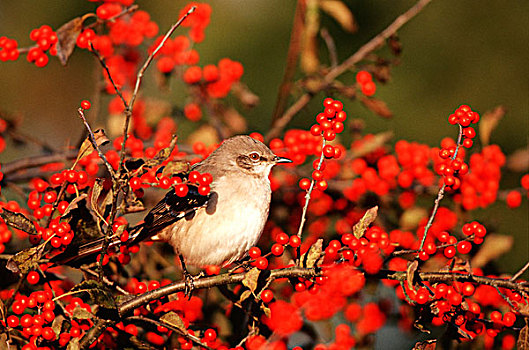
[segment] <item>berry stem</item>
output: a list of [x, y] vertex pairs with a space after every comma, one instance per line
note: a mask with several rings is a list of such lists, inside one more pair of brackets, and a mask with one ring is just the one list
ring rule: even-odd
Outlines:
[[[311, 197], [312, 192], [316, 181], [313, 178], [311, 181], [310, 187], [307, 189], [305, 197], [305, 201], [302, 213], [300, 224], [298, 229], [297, 236], [301, 239], [302, 234], [304, 225], [306, 221], [306, 215]], [[322, 136], [322, 150], [317, 168], [317, 170], [320, 170], [323, 163], [325, 157], [323, 153], [323, 148], [324, 148], [326, 144], [326, 140]], [[299, 250], [300, 248], [298, 246], [298, 259], [300, 255]]]
[[[426, 240], [427, 234], [432, 225], [436, 215], [439, 208], [440, 203], [444, 196], [446, 185], [447, 184], [443, 183], [442, 187], [441, 187], [435, 200], [433, 209], [426, 226], [424, 232], [419, 249], [419, 253], [423, 248]], [[459, 132], [456, 147], [454, 154], [451, 158], [453, 161], [457, 157], [459, 149], [461, 145], [463, 134], [463, 129], [461, 125], [462, 124], [458, 124], [459, 128]], [[418, 259], [418, 253], [415, 259]]]

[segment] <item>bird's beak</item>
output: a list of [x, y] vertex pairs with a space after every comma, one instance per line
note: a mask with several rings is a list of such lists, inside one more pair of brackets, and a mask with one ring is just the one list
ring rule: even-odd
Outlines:
[[273, 159], [273, 160], [276, 164], [281, 163], [290, 163], [294, 162], [290, 159], [283, 157], [275, 156]]

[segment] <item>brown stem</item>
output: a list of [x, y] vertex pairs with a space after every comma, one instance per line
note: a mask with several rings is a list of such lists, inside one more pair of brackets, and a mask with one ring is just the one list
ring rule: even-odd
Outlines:
[[274, 121], [270, 130], [266, 135], [265, 140], [269, 140], [279, 135], [284, 128], [299, 111], [308, 104], [314, 94], [327, 88], [337, 77], [351, 68], [357, 63], [365, 58], [368, 54], [377, 49], [384, 44], [386, 40], [394, 34], [405, 24], [423, 10], [423, 8], [431, 2], [431, 0], [420, 0], [413, 6], [404, 13], [395, 19], [389, 26], [363, 46], [352, 55], [339, 65], [332, 69], [324, 76], [322, 84], [316, 89], [310, 92], [304, 94], [291, 106], [286, 111], [282, 116]]
[[304, 19], [306, 8], [306, 0], [298, 0], [295, 11], [294, 19], [286, 61], [286, 65], [283, 77], [279, 90], [274, 111], [272, 115], [272, 121], [275, 122], [284, 112], [290, 93], [293, 79], [296, 69], [300, 51], [301, 38], [303, 33], [304, 23]]
[[[150, 302], [175, 293], [183, 291], [187, 288], [185, 281], [179, 281], [168, 285], [145, 293], [135, 297], [122, 303], [118, 307], [118, 311], [121, 316], [125, 317], [135, 309], [144, 305]], [[225, 274], [213, 276], [197, 279], [194, 283], [194, 289], [204, 289], [236, 283], [241, 283], [245, 277], [245, 273], [235, 274]], [[313, 268], [290, 267], [290, 268], [274, 270], [270, 271], [269, 279], [290, 278], [298, 278], [300, 277], [308, 279], [322, 275], [320, 271]], [[95, 325], [80, 341], [80, 349], [88, 348], [101, 334], [106, 328], [118, 322], [116, 319], [111, 321], [100, 319]]]
[[513, 275], [513, 277], [509, 280], [512, 281], [514, 281], [513, 282], [519, 278], [523, 273], [529, 269], [529, 260], [517, 273]]

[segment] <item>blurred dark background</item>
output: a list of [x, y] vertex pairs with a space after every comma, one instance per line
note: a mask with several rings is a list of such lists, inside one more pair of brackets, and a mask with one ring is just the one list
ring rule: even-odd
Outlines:
[[[491, 142], [499, 144], [506, 154], [527, 146], [529, 130], [529, 1], [520, 1], [435, 0], [398, 32], [403, 48], [400, 64], [393, 69], [392, 80], [386, 86], [379, 85], [375, 96], [387, 102], [394, 115], [392, 119], [381, 119], [356, 102], [344, 102], [349, 116], [365, 119], [367, 132], [394, 131], [395, 138], [437, 145], [444, 136], [455, 137], [457, 131], [447, 123], [447, 116], [459, 105], [465, 103], [481, 113], [501, 104], [509, 111], [492, 134]], [[217, 63], [220, 58], [227, 57], [242, 62], [245, 70], [242, 80], [261, 98], [260, 105], [250, 111], [240, 110], [248, 120], [250, 131], [266, 132], [270, 126], [271, 116], [284, 68], [295, 5], [295, 1], [276, 0], [258, 1], [233, 0], [209, 1], [213, 9], [211, 23], [206, 32], [206, 40], [195, 47], [201, 56], [200, 64]], [[50, 59], [50, 64], [44, 69], [37, 68], [22, 58], [17, 61], [0, 64], [0, 110], [23, 116], [23, 131], [56, 146], [77, 142], [84, 129], [75, 111], [82, 99], [91, 98], [96, 90], [95, 78], [100, 72], [99, 64], [85, 51], [77, 50], [65, 68], [55, 59]], [[29, 30], [48, 23], [55, 29], [70, 19], [95, 10], [95, 4], [87, 1], [61, 2], [51, 0], [29, 1], [1, 0], [0, 5], [0, 35], [18, 39], [20, 47], [30, 45]], [[414, 1], [357, 1], [347, 1], [359, 25], [359, 31], [353, 35], [344, 33], [332, 19], [323, 17], [322, 21], [336, 40], [339, 60], [343, 60], [384, 28], [400, 14], [413, 5]], [[505, 272], [515, 272], [529, 257], [529, 231], [527, 199], [517, 210], [507, 210], [504, 202], [498, 202], [486, 210], [478, 210], [475, 215], [493, 222], [498, 232], [515, 236], [515, 247], [498, 262]], [[140, 1], [140, 8], [148, 11], [164, 32], [176, 19], [185, 1]], [[185, 100], [184, 91], [176, 84], [170, 92], [160, 92], [154, 88], [154, 80], [147, 74], [143, 91], [144, 95], [168, 99], [172, 102]], [[291, 126], [307, 128], [313, 120], [322, 99], [317, 99], [297, 116]], [[33, 153], [31, 149], [14, 149], [8, 144], [8, 149], [0, 157], [2, 163]], [[521, 174], [505, 172], [501, 185], [505, 189], [518, 187]], [[354, 81], [354, 72], [343, 75], [346, 82]], [[100, 112], [97, 122], [102, 123], [105, 114]], [[185, 29], [179, 29], [176, 35], [184, 33]]]

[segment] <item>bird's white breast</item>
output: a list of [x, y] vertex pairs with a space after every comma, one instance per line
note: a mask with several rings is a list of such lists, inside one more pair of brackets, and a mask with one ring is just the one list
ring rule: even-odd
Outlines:
[[[267, 219], [271, 194], [270, 186], [267, 178], [260, 178], [252, 176], [246, 176], [231, 182], [229, 176], [223, 176], [215, 181], [212, 185], [212, 191], [216, 192], [218, 196], [216, 203], [212, 203], [205, 208], [200, 208], [192, 217], [181, 220], [161, 234], [178, 252], [183, 255], [187, 263], [195, 266], [214, 265], [220, 265], [224, 263], [230, 263], [244, 257], [248, 250], [257, 243]], [[263, 186], [262, 180], [266, 182], [266, 186]]]

